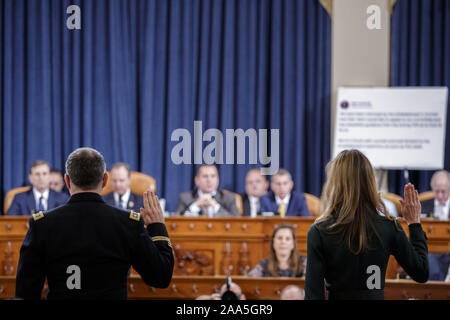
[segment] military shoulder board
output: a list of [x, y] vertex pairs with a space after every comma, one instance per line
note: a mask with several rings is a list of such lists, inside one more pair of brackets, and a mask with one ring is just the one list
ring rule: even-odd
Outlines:
[[140, 214], [139, 212], [135, 212], [132, 210], [131, 209], [129, 218], [133, 220], [138, 221], [140, 220]]
[[40, 219], [44, 218], [44, 214], [43, 211], [39, 211], [38, 213], [33, 213], [32, 216], [34, 221], [40, 220]]

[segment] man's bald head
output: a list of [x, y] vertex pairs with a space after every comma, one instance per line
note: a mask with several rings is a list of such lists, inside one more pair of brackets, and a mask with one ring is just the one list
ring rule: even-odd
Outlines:
[[441, 170], [434, 173], [431, 179], [431, 187], [434, 193], [435, 198], [442, 206], [446, 202], [449, 196], [450, 186], [450, 179], [449, 174], [450, 173], [445, 170]]

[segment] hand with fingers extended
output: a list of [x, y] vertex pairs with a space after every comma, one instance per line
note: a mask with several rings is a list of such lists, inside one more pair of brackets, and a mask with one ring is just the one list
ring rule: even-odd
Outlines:
[[164, 223], [164, 217], [159, 201], [158, 196], [152, 191], [149, 189], [144, 192], [143, 198], [144, 202], [144, 208], [140, 208], [140, 212], [144, 220], [144, 223], [146, 226], [153, 223]]
[[419, 199], [418, 192], [411, 183], [407, 183], [404, 188], [404, 199], [400, 200], [401, 204], [401, 210], [403, 217], [409, 225], [415, 223], [420, 223], [421, 205]]

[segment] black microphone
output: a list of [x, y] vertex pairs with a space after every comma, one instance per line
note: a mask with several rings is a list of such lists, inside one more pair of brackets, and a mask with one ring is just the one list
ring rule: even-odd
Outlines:
[[229, 300], [227, 301], [235, 300], [239, 300], [239, 299], [235, 293], [230, 290], [231, 283], [232, 281], [230, 276], [228, 276], [226, 280], [226, 285], [227, 291], [225, 291], [222, 295], [221, 300]]

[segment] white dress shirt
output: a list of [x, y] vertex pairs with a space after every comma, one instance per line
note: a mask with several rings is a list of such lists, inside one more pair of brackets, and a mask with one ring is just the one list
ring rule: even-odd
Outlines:
[[41, 193], [37, 190], [34, 187], [33, 189], [33, 193], [35, 200], [35, 208], [39, 208], [40, 197], [43, 196], [43, 204], [44, 210], [48, 210], [48, 205], [49, 189], [48, 189], [42, 193]]
[[130, 197], [130, 189], [126, 189], [128, 190], [122, 195], [122, 203], [119, 203], [119, 194], [115, 192], [114, 191], [113, 197], [114, 195], [114, 200], [116, 204], [116, 206], [121, 208], [123, 209], [127, 209], [127, 204]]
[[[202, 210], [196, 203], [196, 201], [194, 201], [185, 212], [184, 215], [190, 217], [199, 216], [199, 215]], [[208, 206], [207, 211], [208, 217], [213, 217], [218, 212], [220, 208], [220, 204], [216, 201], [217, 202], [216, 206]], [[197, 191], [198, 197], [197, 199], [201, 197], [204, 193], [199, 190]], [[217, 192], [215, 189], [212, 193], [211, 191], [211, 195], [213, 198], [216, 194]]]
[[435, 198], [434, 203], [434, 218], [441, 220], [445, 220], [449, 219], [449, 212], [450, 200], [450, 196], [445, 203], [444, 205], [440, 205], [438, 201]]
[[[395, 216], [393, 217], [398, 217], [398, 213], [395, 204], [391, 201], [382, 197], [381, 198], [386, 208], [390, 215]], [[384, 214], [383, 213], [379, 211], [380, 214], [384, 216]]]
[[282, 199], [275, 195], [275, 199], [278, 207], [279, 206], [281, 202], [282, 203], [284, 204], [285, 211], [287, 212], [288, 205], [290, 200], [291, 194], [289, 194], [283, 199]]
[[250, 195], [248, 196], [250, 207], [250, 215], [252, 218], [256, 217], [260, 207], [259, 198], [259, 197], [250, 196]]

